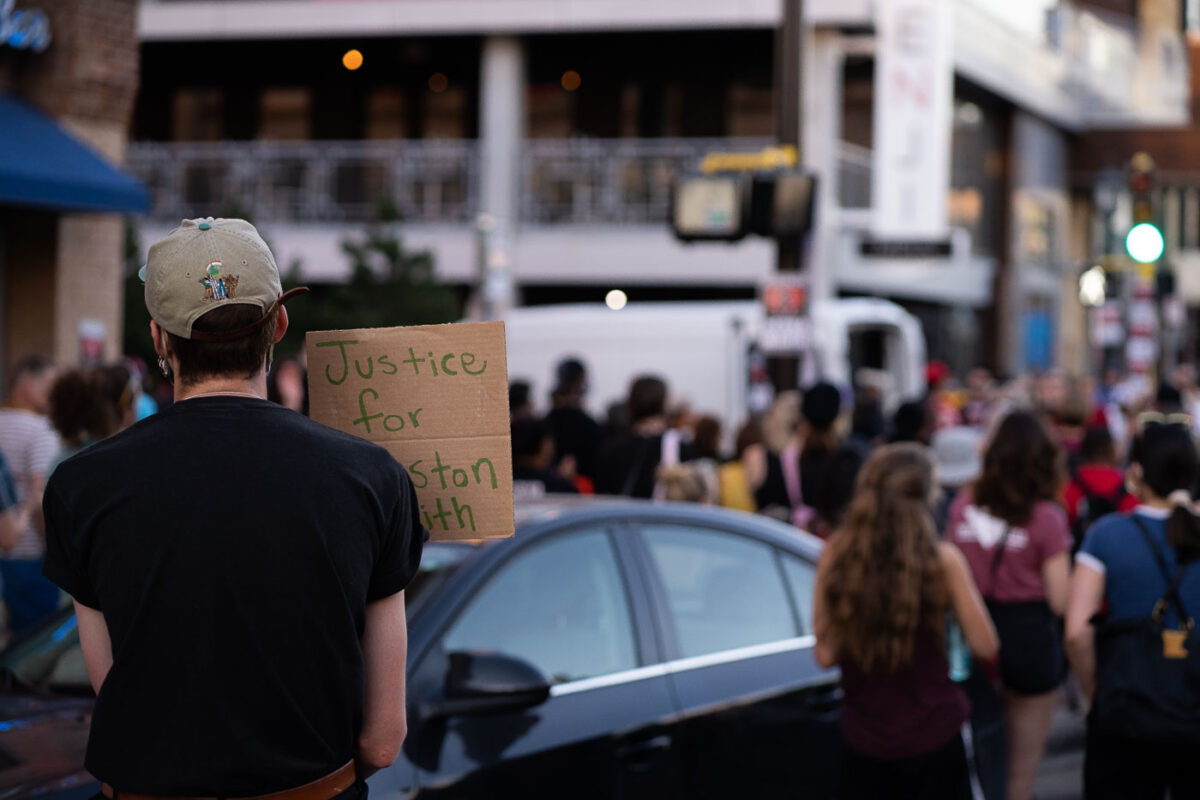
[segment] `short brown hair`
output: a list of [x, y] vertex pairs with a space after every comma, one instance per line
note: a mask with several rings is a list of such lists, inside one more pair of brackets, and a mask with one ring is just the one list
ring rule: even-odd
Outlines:
[[[254, 376], [263, 368], [267, 353], [273, 342], [278, 312], [276, 311], [265, 324], [245, 337], [226, 342], [205, 342], [180, 337], [168, 332], [170, 346], [179, 363], [179, 380], [185, 386], [194, 384], [205, 378], [238, 375], [248, 378]], [[194, 331], [217, 333], [236, 330], [254, 323], [263, 315], [258, 306], [247, 304], [228, 304], [213, 309], [195, 320], [192, 327]]]
[[635, 423], [644, 419], [664, 414], [667, 395], [667, 388], [665, 382], [658, 377], [647, 375], [636, 377], [630, 388], [628, 403], [631, 421]]

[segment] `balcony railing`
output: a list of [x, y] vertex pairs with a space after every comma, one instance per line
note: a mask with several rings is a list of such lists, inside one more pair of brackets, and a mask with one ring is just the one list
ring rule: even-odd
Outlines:
[[403, 220], [435, 222], [464, 222], [474, 218], [478, 194], [478, 146], [476, 141], [398, 140], [391, 141], [289, 142], [134, 143], [127, 153], [129, 168], [150, 187], [152, 196], [151, 217], [169, 219], [238, 212], [260, 221], [365, 221], [375, 217], [382, 202], [391, 202]]
[[[374, 219], [383, 203], [390, 203], [405, 221], [456, 224], [471, 222], [479, 209], [479, 149], [477, 141], [398, 140], [386, 141], [292, 142], [134, 143], [127, 150], [129, 168], [149, 186], [152, 196], [151, 217], [162, 220], [211, 215], [248, 215], [260, 222], [362, 222]], [[758, 151], [772, 142], [765, 139], [729, 138], [721, 139], [616, 139], [526, 140], [521, 158], [522, 182], [519, 213], [527, 224], [663, 225], [668, 219], [672, 184], [679, 174], [696, 169], [705, 153], [723, 151]], [[841, 151], [836, 190], [840, 206], [865, 209], [870, 202], [870, 151], [845, 144]]]
[[696, 169], [704, 155], [711, 152], [756, 151], [773, 143], [767, 139], [726, 138], [722, 139], [610, 139], [530, 140], [525, 143], [522, 166], [524, 181], [521, 202], [522, 221], [533, 223], [618, 224], [666, 223], [669, 215], [671, 188], [677, 176]]

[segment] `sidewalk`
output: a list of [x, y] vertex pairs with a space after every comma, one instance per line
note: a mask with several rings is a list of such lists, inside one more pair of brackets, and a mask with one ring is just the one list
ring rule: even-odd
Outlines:
[[1046, 755], [1038, 769], [1034, 793], [1035, 800], [1079, 800], [1082, 796], [1082, 781], [1085, 735], [1085, 722], [1082, 715], [1072, 711], [1062, 704], [1055, 715], [1050, 732]]

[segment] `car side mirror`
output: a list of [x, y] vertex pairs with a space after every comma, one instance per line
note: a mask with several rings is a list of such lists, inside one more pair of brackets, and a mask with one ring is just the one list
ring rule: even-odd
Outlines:
[[443, 699], [429, 704], [422, 709], [422, 716], [427, 719], [465, 715], [500, 713], [522, 710], [539, 704], [549, 698], [550, 688], [548, 681], [536, 667], [521, 659], [500, 653], [488, 652], [455, 652], [448, 655], [449, 664], [444, 685]]

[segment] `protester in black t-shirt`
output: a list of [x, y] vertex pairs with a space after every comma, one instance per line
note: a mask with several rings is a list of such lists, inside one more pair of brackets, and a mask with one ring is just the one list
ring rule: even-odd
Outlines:
[[587, 389], [586, 369], [580, 361], [574, 358], [565, 360], [558, 365], [556, 385], [551, 395], [552, 408], [546, 419], [553, 438], [555, 467], [567, 459], [573, 460], [575, 473], [590, 480], [596, 477], [596, 460], [600, 437], [598, 423], [582, 408], [583, 398]]
[[520, 498], [536, 498], [548, 493], [578, 493], [575, 484], [553, 471], [550, 467], [553, 456], [553, 444], [548, 427], [544, 421], [536, 419], [519, 419], [511, 421], [511, 438], [513, 462], [514, 494]]
[[665, 415], [667, 388], [664, 381], [654, 376], [639, 376], [631, 384], [627, 405], [631, 426], [630, 432], [606, 443], [600, 453], [597, 464], [596, 494], [614, 494], [648, 499], [654, 495], [656, 470], [663, 460], [675, 463], [688, 460], [693, 456], [690, 445], [679, 438], [678, 432], [668, 430]]
[[791, 443], [780, 452], [768, 454], [766, 478], [755, 494], [759, 508], [770, 515], [782, 518], [805, 530], [823, 537], [829, 536], [838, 526], [853, 494], [857, 473], [864, 460], [863, 451], [852, 442], [841, 440], [835, 426], [841, 411], [841, 399], [839, 389], [822, 381], [809, 389], [803, 395], [799, 425]]
[[153, 339], [163, 371], [172, 373], [176, 404], [62, 463], [45, 488], [46, 575], [74, 597], [86, 665], [97, 695], [85, 765], [105, 786], [105, 796], [244, 797], [280, 792], [276, 800], [299, 800], [298, 786], [307, 800], [364, 799], [366, 774], [393, 761], [404, 737], [406, 628], [403, 590], [415, 574], [426, 534], [418, 521], [415, 491], [404, 469], [383, 448], [327, 428], [266, 400], [266, 355], [288, 326], [275, 260], [252, 226], [242, 220], [189, 220], [151, 248], [144, 276]]

